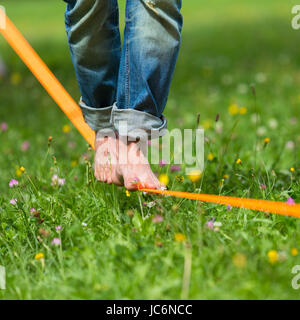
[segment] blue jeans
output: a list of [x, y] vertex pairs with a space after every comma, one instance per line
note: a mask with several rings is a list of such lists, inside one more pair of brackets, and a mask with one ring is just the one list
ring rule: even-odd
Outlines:
[[85, 120], [93, 130], [97, 131], [106, 128], [120, 131], [120, 123], [127, 121], [127, 136], [134, 136], [137, 129], [141, 129], [149, 133], [159, 133], [166, 128], [166, 120], [162, 114], [166, 105], [172, 78], [181, 42], [182, 16], [180, 12], [181, 8], [181, 0], [127, 0], [124, 39], [123, 45], [121, 45], [118, 4], [117, 0], [64, 0], [68, 3], [65, 14], [65, 23], [71, 55], [82, 97], [81, 96], [80, 104]]

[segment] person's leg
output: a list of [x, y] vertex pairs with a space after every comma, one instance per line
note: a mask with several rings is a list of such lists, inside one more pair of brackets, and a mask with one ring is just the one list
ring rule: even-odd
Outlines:
[[121, 47], [119, 27], [119, 17], [117, 0], [64, 0], [68, 3], [65, 14], [65, 21], [69, 47], [76, 75], [82, 96], [80, 104], [84, 116], [86, 121], [93, 130], [97, 131], [104, 128], [112, 128], [110, 121], [112, 107], [116, 100], [117, 83], [121, 52]]
[[[118, 83], [117, 103], [112, 112], [112, 123], [121, 136], [126, 136], [129, 140], [134, 141], [139, 132], [143, 131], [149, 138], [151, 133], [157, 136], [166, 128], [166, 119], [162, 116], [167, 100], [171, 82], [181, 42], [182, 17], [180, 12], [181, 8], [181, 0], [127, 0], [126, 15], [126, 23]], [[161, 185], [153, 173], [145, 156], [136, 142], [127, 143], [127, 163], [119, 165], [119, 172], [123, 177], [125, 186], [129, 189], [135, 189], [138, 187], [131, 182], [136, 179], [143, 187], [160, 189]], [[123, 139], [119, 139], [119, 143], [124, 144]], [[126, 122], [126, 129], [122, 126]]]
[[129, 136], [137, 129], [143, 129], [149, 134], [151, 130], [158, 132], [166, 127], [166, 121], [162, 114], [166, 105], [171, 82], [177, 59], [181, 41], [182, 16], [180, 12], [181, 8], [181, 0], [127, 0], [126, 17], [126, 23], [119, 76], [117, 98], [117, 106], [114, 107], [112, 114], [113, 125], [120, 131], [119, 122], [126, 120], [127, 122]]
[[92, 129], [96, 131], [95, 152], [95, 177], [102, 182], [113, 183], [121, 185], [121, 182], [116, 175], [115, 167], [118, 160], [116, 149], [117, 141], [113, 127], [111, 123], [111, 115], [112, 107], [116, 100], [117, 83], [121, 53], [121, 45], [119, 27], [119, 17], [117, 0], [64, 0], [68, 3], [65, 14], [65, 21], [68, 40], [72, 59], [76, 75], [82, 96], [80, 104], [85, 120]]

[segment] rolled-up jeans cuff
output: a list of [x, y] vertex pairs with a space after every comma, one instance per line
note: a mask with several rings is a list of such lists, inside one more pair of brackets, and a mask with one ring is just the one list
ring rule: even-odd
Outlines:
[[84, 102], [81, 97], [79, 104], [83, 114], [83, 116], [86, 122], [90, 127], [92, 130], [97, 131], [105, 129], [113, 129], [113, 126], [111, 122], [111, 115], [113, 107], [113, 106], [106, 107], [102, 108], [94, 108], [87, 106], [85, 102]]
[[140, 111], [133, 109], [118, 109], [116, 105], [114, 105], [112, 110], [111, 117], [111, 122], [115, 128], [121, 136], [127, 136], [129, 140], [133, 140], [134, 141], [138, 138], [142, 138], [141, 134], [149, 139], [157, 138], [164, 135], [167, 127], [167, 119], [163, 116], [160, 118], [146, 112]]

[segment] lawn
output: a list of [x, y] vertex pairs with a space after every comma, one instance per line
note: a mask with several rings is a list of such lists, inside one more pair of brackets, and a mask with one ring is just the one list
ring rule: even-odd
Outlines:
[[[292, 288], [292, 267], [300, 263], [300, 248], [299, 219], [187, 200], [149, 195], [138, 192], [127, 194], [124, 189], [100, 184], [94, 179], [92, 169], [93, 152], [9, 46], [0, 38], [1, 54], [10, 72], [0, 80], [0, 224], [0, 264], [6, 268], [6, 290], [0, 290], [0, 299], [294, 299], [298, 299], [300, 292]], [[212, 0], [208, 1], [188, 0], [183, 3], [184, 25], [182, 47], [165, 114], [169, 122], [169, 128], [195, 128], [200, 113], [200, 124], [205, 130], [205, 169], [200, 180], [192, 183], [184, 174], [184, 167], [178, 172], [171, 172], [170, 166], [152, 166], [158, 174], [168, 174], [170, 189], [185, 191], [273, 200], [286, 202], [290, 198], [300, 203], [300, 116], [300, 59], [299, 32], [291, 28], [291, 9], [295, 2], [288, 0]], [[6, 7], [7, 13], [70, 93], [77, 101], [80, 95], [76, 82], [67, 46], [64, 28], [64, 1], [2, 0], [0, 4]], [[10, 179], [17, 179], [20, 185], [9, 188]], [[54, 174], [62, 179], [60, 185], [53, 180]], [[120, 1], [123, 27], [124, 1]], [[15, 206], [9, 202], [13, 199], [17, 199]], [[221, 120], [215, 122], [218, 113]]]

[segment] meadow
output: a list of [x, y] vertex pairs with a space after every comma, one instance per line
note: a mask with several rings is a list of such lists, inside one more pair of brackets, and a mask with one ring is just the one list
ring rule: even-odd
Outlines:
[[[0, 35], [0, 53], [9, 70], [0, 80], [0, 264], [6, 268], [6, 290], [0, 290], [0, 299], [299, 299], [300, 292], [291, 286], [293, 266], [300, 264], [300, 248], [299, 219], [199, 202], [139, 193], [126, 193], [125, 189], [101, 184], [94, 179], [92, 170], [93, 152], [83, 139]], [[165, 114], [169, 122], [169, 128], [195, 128], [199, 126], [205, 129], [205, 170], [196, 181], [191, 181], [184, 173], [184, 166], [178, 171], [173, 171], [170, 165], [157, 165], [152, 167], [159, 176], [169, 180], [168, 187], [174, 190], [255, 198], [300, 203], [300, 90], [300, 31], [293, 30], [291, 26], [293, 0], [212, 0], [208, 1], [186, 0], [183, 4], [184, 25], [182, 46]], [[64, 27], [64, 1], [1, 0], [0, 4], [76, 101], [80, 97], [67, 45]], [[120, 1], [121, 28], [124, 24], [124, 1]]]

